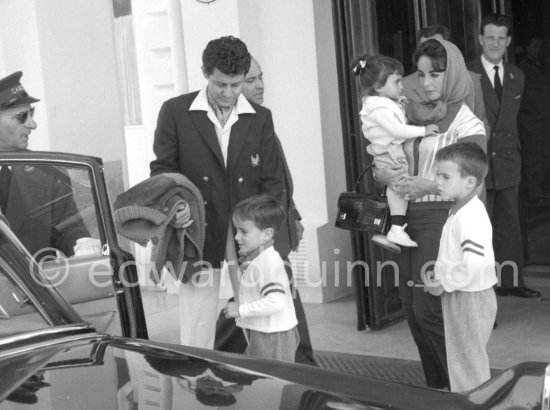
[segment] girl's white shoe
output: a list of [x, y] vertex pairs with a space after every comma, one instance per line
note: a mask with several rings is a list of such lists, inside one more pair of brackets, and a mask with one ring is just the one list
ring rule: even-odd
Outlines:
[[404, 226], [396, 225], [392, 225], [390, 229], [387, 234], [387, 239], [390, 241], [402, 246], [409, 247], [418, 247], [418, 244], [410, 238], [410, 236], [405, 232], [405, 228], [407, 225], [406, 223]]
[[387, 237], [385, 235], [379, 234], [374, 234], [371, 239], [372, 243], [373, 243], [391, 252], [399, 254], [401, 253], [401, 249], [398, 245], [393, 242], [389, 241]]

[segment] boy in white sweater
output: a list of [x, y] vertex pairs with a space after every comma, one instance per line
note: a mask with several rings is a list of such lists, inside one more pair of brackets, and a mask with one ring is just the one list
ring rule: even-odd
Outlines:
[[238, 303], [230, 302], [224, 309], [224, 316], [236, 318], [236, 324], [243, 329], [248, 345], [246, 352], [249, 355], [294, 362], [295, 355], [299, 341], [296, 316], [289, 283], [283, 260], [273, 246], [273, 239], [285, 216], [285, 212], [281, 204], [276, 199], [266, 195], [256, 195], [237, 203], [233, 213], [233, 223], [237, 232], [235, 238], [239, 246], [239, 262], [242, 273], [240, 284]]
[[496, 316], [497, 302], [493, 287], [497, 282], [494, 253], [492, 243], [492, 225], [484, 205], [477, 195], [477, 189], [484, 180], [488, 168], [486, 155], [477, 144], [470, 142], [452, 144], [438, 151], [435, 158], [437, 182], [439, 194], [445, 199], [455, 201], [442, 231], [438, 256], [433, 275], [429, 275], [425, 278], [426, 290], [435, 295], [442, 294], [442, 305], [448, 368], [451, 391], [459, 392], [466, 391], [476, 387], [490, 378], [490, 367], [486, 349]]
[[[401, 144], [407, 139], [436, 135], [439, 129], [437, 125], [416, 126], [407, 124], [403, 104], [405, 100], [402, 94], [403, 87], [401, 80], [404, 72], [403, 65], [396, 59], [380, 55], [365, 55], [357, 60], [352, 71], [358, 77], [363, 88], [362, 108], [360, 112], [363, 134], [371, 142], [366, 151], [374, 157], [374, 163], [377, 168], [403, 169], [405, 175], [408, 171], [408, 163]], [[399, 245], [409, 247], [417, 247], [417, 243], [411, 239], [405, 230], [408, 201], [388, 187], [387, 197], [391, 215], [391, 226], [386, 238], [380, 235], [374, 235], [371, 241], [390, 250], [395, 249], [395, 245], [389, 247], [386, 240]]]

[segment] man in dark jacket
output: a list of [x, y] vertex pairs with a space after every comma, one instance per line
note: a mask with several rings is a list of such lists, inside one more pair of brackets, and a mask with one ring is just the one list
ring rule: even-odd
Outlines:
[[181, 340], [182, 344], [213, 348], [214, 342], [220, 272], [224, 257], [231, 261], [235, 256], [231, 219], [232, 211], [237, 202], [254, 195], [262, 193], [282, 199], [284, 184], [283, 166], [276, 141], [271, 112], [257, 104], [248, 102], [241, 92], [245, 76], [250, 66], [250, 55], [245, 44], [239, 39], [229, 36], [210, 41], [204, 51], [202, 58], [202, 70], [208, 84], [201, 90], [170, 99], [163, 104], [159, 113], [153, 148], [156, 158], [150, 165], [152, 176], [164, 172], [178, 172], [184, 175], [199, 188], [205, 203], [206, 225], [206, 237], [203, 251], [205, 270], [192, 281], [180, 286], [180, 324]]
[[[60, 252], [68, 256], [101, 252], [100, 240], [90, 238], [90, 234], [83, 222], [74, 199], [70, 177], [62, 170], [52, 166], [31, 166], [12, 164], [0, 167], [0, 207], [15, 234], [31, 254], [37, 259], [47, 256], [52, 256]], [[22, 72], [16, 72], [0, 80], [0, 152], [27, 151], [29, 136], [37, 126], [33, 118], [34, 108], [30, 105], [40, 100], [28, 95], [21, 83]]]
[[467, 64], [469, 70], [480, 73], [487, 118], [491, 131], [488, 142], [489, 171], [486, 178], [487, 200], [487, 208], [493, 224], [493, 242], [498, 273], [500, 278], [500, 286], [495, 290], [499, 296], [510, 295], [522, 297], [539, 297], [540, 293], [525, 286], [523, 279], [523, 251], [518, 209], [518, 188], [521, 176], [521, 156], [518, 135], [517, 119], [524, 89], [524, 75], [520, 69], [504, 61], [503, 57], [511, 40], [511, 22], [507, 17], [500, 15], [487, 15], [481, 22], [479, 40], [484, 52], [481, 57]]

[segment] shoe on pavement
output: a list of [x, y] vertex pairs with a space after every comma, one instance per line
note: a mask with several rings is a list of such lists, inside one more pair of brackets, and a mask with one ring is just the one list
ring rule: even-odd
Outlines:
[[418, 244], [410, 238], [410, 237], [405, 231], [406, 223], [404, 226], [396, 225], [392, 225], [387, 235], [388, 240], [402, 246], [409, 247], [418, 247]]
[[378, 234], [374, 234], [371, 239], [372, 242], [377, 245], [391, 252], [399, 254], [401, 253], [401, 248], [393, 242], [389, 241], [385, 235]]
[[513, 296], [527, 298], [536, 298], [541, 296], [540, 292], [536, 290], [530, 289], [525, 286], [521, 287], [509, 288], [496, 288], [495, 293], [499, 296]]

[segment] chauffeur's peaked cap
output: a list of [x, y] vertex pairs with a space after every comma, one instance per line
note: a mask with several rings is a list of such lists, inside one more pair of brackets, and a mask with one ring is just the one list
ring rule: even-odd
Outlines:
[[8, 108], [28, 103], [34, 103], [40, 100], [30, 96], [29, 96], [21, 84], [20, 80], [23, 74], [20, 70], [0, 80], [0, 109]]

